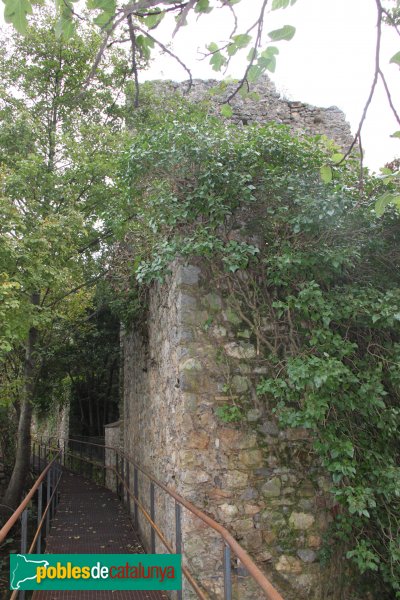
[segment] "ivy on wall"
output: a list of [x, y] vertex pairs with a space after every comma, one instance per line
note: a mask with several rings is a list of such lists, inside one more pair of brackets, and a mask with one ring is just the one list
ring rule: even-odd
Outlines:
[[[375, 199], [382, 193], [382, 182], [365, 171], [360, 195], [358, 172], [351, 162], [335, 167], [329, 181], [321, 177], [321, 168], [339, 149], [321, 136], [299, 139], [292, 136], [286, 127], [269, 124], [264, 127], [234, 127], [209, 116], [206, 105], [194, 107], [173, 98], [154, 101], [156, 109], [143, 108], [133, 119], [134, 141], [123, 165], [132, 190], [126, 204], [137, 211], [126, 235], [130, 245], [129, 275], [141, 287], [164, 278], [175, 256], [200, 256], [221, 267], [234, 304], [245, 317], [269, 373], [258, 384], [258, 396], [274, 411], [283, 427], [304, 427], [312, 432], [314, 448], [331, 477], [336, 509], [325, 556], [337, 541], [370, 588], [380, 590], [380, 598], [400, 598], [400, 492], [399, 441], [400, 326], [399, 247], [400, 228], [398, 214], [390, 208], [381, 219], [374, 210]], [[234, 419], [239, 419], [242, 413], [236, 405]], [[228, 409], [224, 417], [233, 420]]]

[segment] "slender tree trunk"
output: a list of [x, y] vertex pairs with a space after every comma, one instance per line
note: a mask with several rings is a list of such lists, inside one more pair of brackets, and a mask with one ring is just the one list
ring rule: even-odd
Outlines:
[[[35, 354], [38, 332], [35, 327], [31, 327], [28, 336], [24, 364], [24, 375], [23, 396], [21, 401], [19, 421], [17, 437], [17, 445], [15, 463], [11, 478], [3, 499], [2, 504], [10, 508], [14, 509], [19, 505], [30, 468], [31, 436], [32, 402], [34, 392], [36, 375], [37, 374]], [[39, 294], [34, 293], [31, 298], [32, 304], [39, 305]]]

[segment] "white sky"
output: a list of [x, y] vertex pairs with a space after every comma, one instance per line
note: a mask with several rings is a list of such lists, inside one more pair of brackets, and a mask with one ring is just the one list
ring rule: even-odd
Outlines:
[[[289, 42], [283, 41], [276, 44], [280, 50], [275, 74], [271, 76], [279, 91], [292, 100], [299, 100], [321, 106], [337, 106], [343, 110], [354, 132], [357, 128], [372, 82], [374, 65], [376, 22], [376, 9], [375, 0], [298, 0], [293, 7], [268, 13], [265, 22], [265, 32], [271, 31], [286, 24], [294, 25], [297, 29], [295, 37]], [[189, 25], [180, 29], [173, 42], [173, 49], [191, 68], [194, 78], [221, 78], [211, 68], [207, 60], [200, 61], [200, 53], [210, 41], [221, 41], [226, 39], [233, 25], [225, 9], [201, 17], [198, 21], [191, 19]], [[400, 129], [391, 112], [380, 83], [378, 92], [369, 110], [365, 129], [362, 137], [366, 164], [376, 170], [386, 162], [400, 155], [400, 139], [389, 138], [391, 134]], [[400, 48], [400, 39], [392, 29], [385, 27], [382, 52], [382, 67], [390, 84], [395, 105], [400, 111], [400, 75], [398, 65], [389, 64], [390, 59]], [[169, 58], [162, 56], [155, 61], [147, 72], [141, 74], [141, 79], [164, 78], [178, 80], [187, 79], [185, 72]], [[239, 17], [239, 33], [244, 32], [255, 19], [263, 0], [242, 0], [235, 8]], [[165, 20], [153, 34], [167, 43], [174, 26], [173, 20]], [[243, 57], [233, 62], [227, 74], [238, 78], [243, 73], [246, 61]]]

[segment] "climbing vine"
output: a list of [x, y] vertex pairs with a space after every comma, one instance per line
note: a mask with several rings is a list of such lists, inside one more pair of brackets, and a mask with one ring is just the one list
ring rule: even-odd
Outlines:
[[[321, 179], [321, 168], [338, 150], [333, 143], [320, 136], [300, 139], [293, 137], [285, 126], [272, 125], [238, 128], [211, 117], [206, 106], [191, 107], [171, 98], [160, 111], [137, 113], [134, 140], [124, 167], [132, 190], [128, 202], [136, 208], [136, 218], [128, 230], [131, 247], [130, 274], [139, 287], [163, 280], [176, 256], [201, 256], [218, 268], [233, 307], [250, 328], [259, 356], [268, 371], [257, 387], [258, 398], [275, 413], [282, 427], [303, 427], [311, 431], [314, 449], [331, 477], [335, 519], [332, 524], [325, 557], [338, 543], [369, 587], [379, 589], [382, 597], [400, 598], [400, 478], [398, 433], [400, 424], [399, 385], [400, 344], [399, 219], [394, 207], [378, 218], [373, 206], [385, 183], [364, 172], [364, 196], [360, 201], [358, 171], [351, 162], [335, 166], [330, 181]], [[238, 405], [220, 409], [220, 417], [238, 422], [244, 413]]]

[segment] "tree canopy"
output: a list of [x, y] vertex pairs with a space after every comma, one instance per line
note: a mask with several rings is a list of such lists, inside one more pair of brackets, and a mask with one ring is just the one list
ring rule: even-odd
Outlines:
[[[0, 226], [0, 259], [2, 314], [0, 337], [3, 400], [13, 400], [20, 416], [20, 433], [17, 452], [18, 483], [11, 482], [5, 504], [14, 505], [18, 498], [27, 467], [26, 445], [29, 440], [30, 418], [41, 371], [47, 364], [50, 345], [66, 343], [74, 326], [93, 312], [93, 292], [89, 291], [108, 267], [102, 259], [110, 233], [106, 224], [111, 194], [115, 205], [123, 194], [118, 182], [118, 155], [124, 146], [125, 135], [122, 131], [122, 113], [125, 101], [120, 91], [127, 72], [119, 52], [110, 54], [83, 97], [78, 98], [87, 70], [87, 63], [93, 60], [101, 42], [98, 34], [91, 32], [76, 34], [67, 41], [54, 36], [54, 21], [50, 13], [29, 29], [25, 37], [15, 36], [1, 47], [0, 58], [2, 81], [0, 96], [0, 171], [2, 180], [0, 210], [5, 217]], [[18, 466], [18, 455], [23, 464]]]

